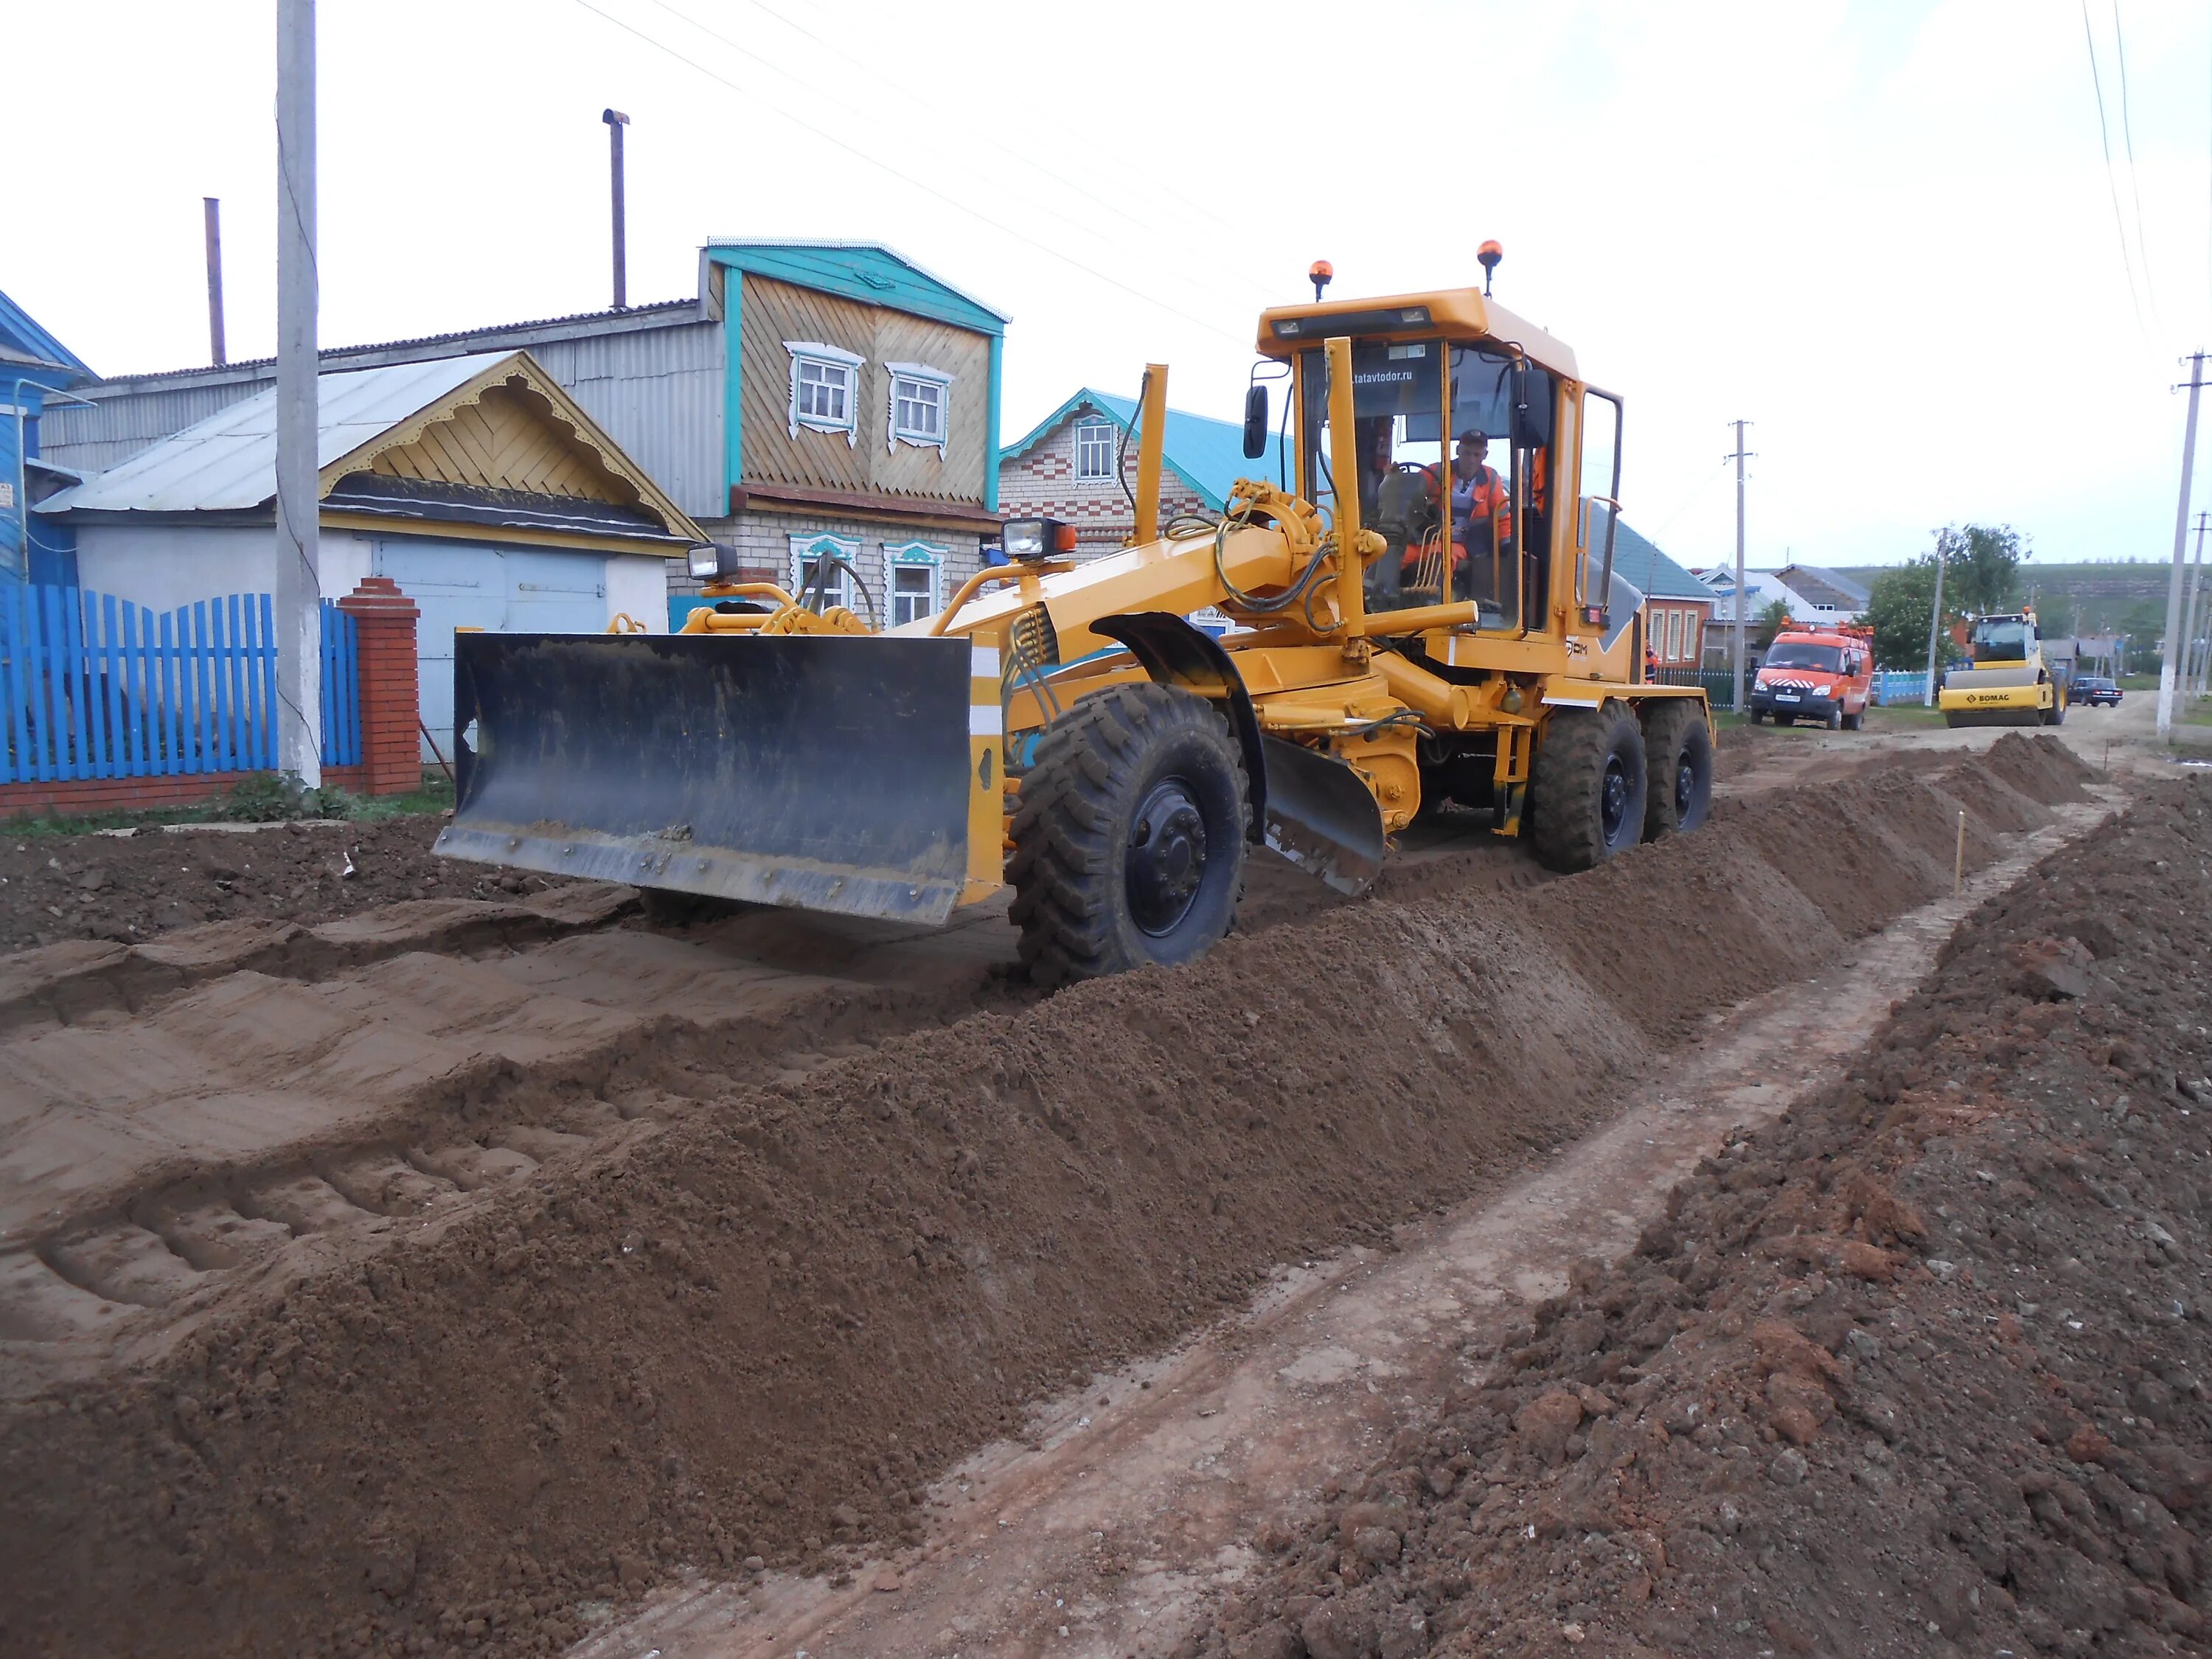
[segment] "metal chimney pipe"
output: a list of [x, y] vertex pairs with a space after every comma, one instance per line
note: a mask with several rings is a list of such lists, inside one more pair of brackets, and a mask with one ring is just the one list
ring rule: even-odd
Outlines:
[[204, 210], [206, 273], [211, 362], [217, 367], [227, 363], [222, 261], [219, 198], [204, 198]]
[[626, 309], [626, 214], [623, 150], [623, 134], [629, 119], [626, 113], [610, 108], [603, 110], [602, 120], [610, 128], [611, 188], [613, 309]]

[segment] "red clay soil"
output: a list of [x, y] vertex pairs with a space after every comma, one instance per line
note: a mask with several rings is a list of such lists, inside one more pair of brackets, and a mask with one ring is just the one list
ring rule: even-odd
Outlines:
[[1467, 1389], [1401, 1430], [1384, 1458], [1270, 1529], [1267, 1564], [1188, 1652], [1256, 1659], [1364, 1659], [1374, 1654], [1688, 1656], [2200, 1653], [2212, 1646], [2212, 1337], [2206, 1322], [2212, 993], [2203, 945], [2171, 925], [2212, 912], [2212, 785], [2162, 782], [2112, 831], [2061, 851], [1965, 923], [1923, 989], [1900, 1007], [1848, 1078], [1701, 1165], [1626, 1261], [1578, 1267], [1571, 1291], [1477, 1334]]
[[445, 819], [430, 814], [327, 826], [294, 823], [245, 833], [199, 827], [173, 832], [142, 828], [127, 837], [98, 834], [9, 837], [0, 826], [0, 953], [82, 938], [140, 943], [176, 928], [218, 921], [277, 919], [311, 926], [404, 898], [501, 898], [543, 890], [562, 879], [526, 877], [432, 856], [428, 849]]
[[[1906, 780], [1766, 798], [1787, 836], [1745, 808], [1710, 834], [1641, 850], [1592, 875], [1504, 895], [1493, 889], [1343, 907], [1305, 925], [1235, 938], [1196, 965], [1080, 986], [1017, 1013], [980, 1013], [774, 1086], [732, 1077], [720, 1096], [665, 1126], [637, 1122], [610, 1154], [559, 1163], [444, 1222], [345, 1255], [192, 1330], [158, 1360], [126, 1374], [49, 1386], [0, 1405], [0, 1647], [27, 1653], [546, 1653], [580, 1634], [595, 1604], [629, 1599], [688, 1564], [830, 1565], [844, 1545], [915, 1537], [921, 1484], [977, 1445], [1016, 1428], [1024, 1403], [1124, 1357], [1158, 1349], [1245, 1297], [1273, 1265], [1354, 1240], [1385, 1242], [1394, 1222], [1494, 1186], [1620, 1107], [1613, 1088], [1700, 1008], [1762, 990], [1902, 912], [1947, 878], [1956, 823], [1951, 798]], [[1780, 839], [1800, 872], [1887, 849], [1902, 867], [1807, 890], [1761, 850]]]

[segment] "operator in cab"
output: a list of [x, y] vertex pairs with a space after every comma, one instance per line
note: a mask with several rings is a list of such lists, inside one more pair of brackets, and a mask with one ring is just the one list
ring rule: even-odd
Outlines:
[[[1448, 494], [1450, 547], [1450, 593], [1455, 597], [1471, 597], [1470, 554], [1486, 561], [1502, 541], [1510, 541], [1501, 526], [1510, 507], [1503, 477], [1486, 463], [1489, 439], [1480, 432], [1470, 429], [1459, 434], [1449, 474], [1440, 478], [1436, 467], [1426, 468], [1426, 493], [1441, 516]], [[1419, 549], [1409, 546], [1404, 559], [1406, 574], [1412, 575], [1419, 561]]]

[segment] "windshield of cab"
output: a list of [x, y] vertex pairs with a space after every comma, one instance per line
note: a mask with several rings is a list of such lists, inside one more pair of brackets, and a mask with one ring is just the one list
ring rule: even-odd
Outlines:
[[1766, 653], [1762, 666], [1769, 669], [1789, 668], [1832, 673], [1842, 672], [1842, 650], [1837, 646], [1787, 641], [1777, 642]]
[[[1522, 552], [1547, 547], [1547, 442], [1553, 386], [1550, 374], [1532, 366], [1516, 378], [1513, 357], [1496, 349], [1431, 339], [1356, 341], [1352, 349], [1356, 458], [1361, 523], [1385, 538], [1386, 551], [1365, 568], [1365, 605], [1376, 614], [1473, 599], [1484, 628], [1519, 629], [1524, 610], [1540, 607], [1544, 564]], [[1328, 368], [1324, 351], [1310, 348], [1300, 357], [1305, 474], [1312, 500], [1334, 510], [1336, 489], [1328, 424]], [[1526, 400], [1537, 416], [1524, 411], [1516, 442], [1516, 398]]]
[[1977, 623], [1972, 635], [1973, 658], [1976, 662], [2026, 661], [2032, 639], [2030, 625], [2021, 620]]

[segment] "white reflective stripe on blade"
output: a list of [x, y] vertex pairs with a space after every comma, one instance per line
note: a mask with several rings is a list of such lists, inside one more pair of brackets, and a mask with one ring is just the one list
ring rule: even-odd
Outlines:
[[970, 704], [969, 736], [997, 737], [1004, 733], [1004, 719], [1002, 708], [994, 704]]
[[1000, 656], [997, 647], [971, 647], [971, 676], [978, 678], [988, 678], [995, 680], [1000, 674]]

